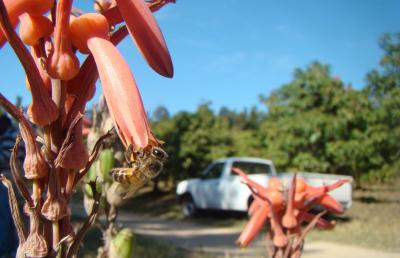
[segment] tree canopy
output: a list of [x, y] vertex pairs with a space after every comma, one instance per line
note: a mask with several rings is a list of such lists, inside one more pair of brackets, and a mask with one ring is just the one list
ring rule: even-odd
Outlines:
[[297, 69], [291, 81], [274, 91], [268, 96], [260, 96], [261, 103], [266, 107], [267, 112], [260, 112], [255, 107], [239, 112], [223, 107], [216, 114], [211, 108], [209, 103], [200, 104], [195, 112], [181, 112], [171, 115], [165, 107], [159, 107], [152, 116], [154, 133], [161, 139], [166, 141], [165, 148], [170, 157], [167, 163], [165, 176], [174, 182], [189, 177], [197, 176], [213, 160], [229, 156], [256, 156], [273, 160], [279, 171], [302, 171], [345, 174], [354, 176], [358, 181], [369, 180], [387, 181], [397, 174], [399, 169], [400, 141], [400, 34], [385, 34], [379, 42], [384, 54], [378, 67], [367, 74], [365, 87], [358, 91], [338, 77], [331, 74], [329, 65], [314, 62], [307, 67]]

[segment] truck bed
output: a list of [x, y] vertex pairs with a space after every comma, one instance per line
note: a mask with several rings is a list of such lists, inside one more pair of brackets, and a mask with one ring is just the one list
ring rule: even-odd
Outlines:
[[[310, 172], [299, 172], [297, 176], [302, 176], [306, 181], [309, 184], [313, 186], [319, 186], [331, 184], [339, 180], [344, 179], [348, 179], [353, 181], [353, 177], [344, 175], [340, 175], [334, 174], [336, 175], [318, 173]], [[350, 208], [352, 203], [352, 184], [353, 183], [349, 182], [334, 190], [329, 193], [329, 194], [341, 203], [345, 209]], [[278, 173], [278, 175], [283, 181], [286, 186], [288, 183], [292, 177], [294, 173]]]

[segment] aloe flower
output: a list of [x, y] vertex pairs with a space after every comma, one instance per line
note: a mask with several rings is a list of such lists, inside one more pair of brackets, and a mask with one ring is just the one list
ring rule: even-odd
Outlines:
[[48, 58], [47, 65], [47, 70], [49, 74], [54, 78], [65, 80], [72, 79], [79, 71], [79, 61], [72, 49], [71, 41], [69, 33], [69, 21], [72, 5], [73, 0], [59, 0], [57, 7], [57, 17], [56, 24], [54, 30], [54, 44], [50, 54]]
[[[124, 59], [115, 46], [131, 33], [139, 50], [150, 66], [162, 76], [173, 77], [173, 68], [171, 58], [162, 34], [151, 12], [155, 11], [174, 0], [160, 0], [152, 1], [136, 0], [100, 1], [97, 7], [104, 15], [97, 13], [84, 14], [73, 7], [73, 0], [0, 0], [0, 49], [7, 40], [14, 51], [25, 71], [27, 87], [33, 97], [25, 115], [0, 93], [0, 105], [17, 120], [25, 144], [26, 154], [22, 172], [16, 164], [12, 168], [19, 190], [24, 197], [31, 226], [25, 246], [20, 246], [28, 257], [56, 256], [61, 257], [76, 257], [84, 234], [99, 214], [100, 195], [96, 190], [95, 182], [91, 182], [93, 204], [89, 211], [89, 217], [80, 230], [75, 233], [71, 228], [69, 201], [79, 182], [86, 174], [100, 151], [103, 140], [112, 135], [111, 132], [101, 135], [94, 145], [90, 157], [83, 142], [84, 124], [82, 119], [87, 103], [94, 95], [96, 88], [96, 82], [99, 77], [104, 95], [117, 131], [126, 148], [140, 149], [160, 144], [152, 133], [141, 96], [133, 75]], [[104, 170], [109, 170], [111, 153], [102, 155]], [[81, 65], [78, 60], [76, 50], [88, 55]], [[19, 21], [19, 36], [14, 30]], [[36, 126], [34, 131], [25, 116]], [[121, 24], [116, 31], [110, 30], [117, 24]], [[109, 180], [105, 174], [103, 180]]]
[[[340, 180], [328, 186], [315, 187], [308, 185], [302, 177], [293, 176], [289, 188], [286, 190], [282, 189], [280, 181], [277, 177], [271, 178], [268, 187], [264, 187], [252, 180], [241, 170], [233, 167], [233, 171], [238, 174], [253, 193], [254, 201], [250, 208], [250, 219], [236, 242], [239, 246], [244, 247], [248, 246], [251, 242], [262, 230], [265, 224], [271, 225], [266, 236], [273, 242], [273, 248], [268, 251], [271, 257], [281, 257], [277, 251], [279, 249], [289, 255], [284, 257], [300, 257], [305, 235], [314, 227], [316, 226], [322, 229], [332, 229], [336, 223], [335, 221], [328, 221], [321, 217], [325, 211], [317, 215], [309, 213], [310, 209], [319, 204], [330, 212], [338, 214], [344, 211], [341, 205], [332, 197], [327, 193], [350, 181], [346, 179]], [[305, 222], [309, 223], [303, 230], [301, 227], [301, 223]], [[284, 198], [278, 198], [276, 197], [284, 194]]]
[[156, 142], [151, 132], [140, 94], [133, 76], [128, 65], [114, 45], [108, 39], [108, 23], [106, 19], [103, 15], [94, 13], [87, 13], [73, 20], [71, 24], [70, 29], [74, 44], [80, 51], [85, 52], [90, 51], [93, 56], [96, 63], [106, 100], [117, 129], [119, 136], [126, 147], [132, 144], [134, 147], [143, 148], [147, 146], [150, 141]]
[[119, 10], [127, 25], [129, 31], [133, 37], [140, 51], [146, 60], [153, 69], [160, 74], [167, 77], [173, 77], [173, 68], [171, 58], [162, 34], [150, 10], [144, 1], [138, 0], [116, 0]]
[[[15, 27], [18, 22], [18, 18], [21, 14], [26, 13], [36, 15], [40, 15], [50, 10], [54, 2], [51, 0], [4, 0], [4, 4], [6, 8], [11, 24]], [[3, 32], [0, 31], [0, 49], [6, 41], [6, 39]]]
[[170, 0], [146, 2], [142, 0], [116, 0], [117, 6], [108, 10], [104, 14], [112, 26], [124, 21], [125, 21], [129, 32], [143, 57], [154, 70], [161, 75], [171, 78], [173, 75], [173, 67], [171, 58], [163, 36], [151, 12], [157, 11], [163, 6], [168, 3], [173, 3], [176, 1]]

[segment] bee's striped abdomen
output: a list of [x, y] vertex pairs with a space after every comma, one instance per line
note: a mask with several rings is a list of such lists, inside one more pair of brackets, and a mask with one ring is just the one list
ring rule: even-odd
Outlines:
[[141, 173], [134, 168], [115, 168], [110, 171], [110, 174], [113, 180], [119, 183], [124, 184], [128, 184], [139, 185], [144, 180], [140, 175]]
[[112, 169], [110, 173], [113, 180], [120, 183], [124, 184], [128, 184], [130, 182], [129, 177], [130, 177], [132, 173], [129, 170], [129, 168], [114, 168], [116, 169]]

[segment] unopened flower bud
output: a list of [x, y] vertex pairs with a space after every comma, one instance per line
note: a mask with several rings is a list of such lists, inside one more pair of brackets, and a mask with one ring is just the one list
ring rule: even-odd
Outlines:
[[110, 182], [111, 180], [110, 173], [109, 175], [110, 170], [114, 167], [115, 163], [115, 159], [113, 153], [111, 149], [106, 149], [101, 152], [99, 157], [101, 174], [104, 183], [105, 182]]
[[109, 252], [109, 257], [122, 258], [129, 258], [133, 257], [134, 245], [134, 236], [130, 229], [126, 228], [124, 228], [118, 232], [116, 236], [112, 239]]
[[[85, 184], [84, 188], [85, 192], [85, 196], [86, 195], [89, 197], [93, 198], [93, 194], [91, 186], [89, 184]], [[102, 184], [97, 181], [96, 182], [96, 191], [101, 194], [102, 192]], [[92, 181], [94, 181], [93, 179]]]

